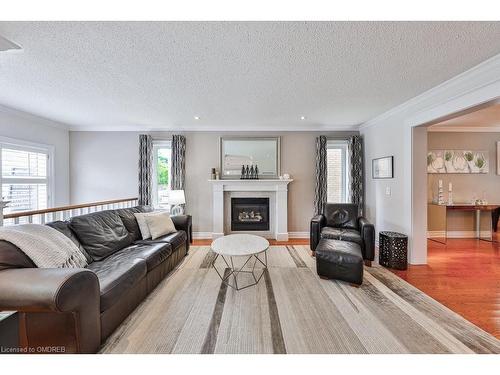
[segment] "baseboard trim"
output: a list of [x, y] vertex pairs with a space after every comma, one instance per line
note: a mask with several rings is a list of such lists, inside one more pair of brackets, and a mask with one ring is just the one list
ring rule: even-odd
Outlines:
[[[443, 237], [450, 238], [477, 238], [477, 236], [476, 231], [429, 231], [427, 232], [428, 238], [445, 238]], [[481, 231], [480, 234], [481, 237], [487, 237], [491, 236], [491, 231]]]
[[[288, 238], [299, 239], [300, 239], [304, 238], [305, 239], [309, 238], [309, 232], [288, 232]], [[212, 232], [193, 232], [193, 239], [212, 239]]]
[[212, 239], [212, 232], [193, 232], [193, 239]]
[[308, 239], [310, 235], [309, 236], [309, 232], [289, 232], [289, 238], [300, 239]]
[[446, 236], [446, 231], [428, 231], [427, 233], [427, 237], [432, 239], [433, 238], [442, 238]]

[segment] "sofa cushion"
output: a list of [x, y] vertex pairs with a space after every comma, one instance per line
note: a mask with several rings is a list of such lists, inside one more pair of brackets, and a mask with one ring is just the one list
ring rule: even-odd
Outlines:
[[146, 260], [139, 258], [130, 256], [126, 251], [120, 251], [103, 260], [91, 263], [87, 268], [95, 273], [99, 279], [100, 289], [100, 311], [102, 312], [108, 309], [116, 303], [120, 298], [137, 284], [147, 274], [147, 267]]
[[145, 216], [145, 220], [150, 232], [152, 240], [155, 240], [160, 237], [173, 233], [178, 232], [171, 218], [169, 213], [165, 212], [160, 214], [156, 215]]
[[141, 243], [130, 246], [120, 251], [120, 253], [125, 252], [129, 257], [143, 259], [146, 261], [148, 273], [150, 271], [167, 259], [172, 253], [172, 246], [170, 243], [160, 242], [153, 242], [149, 243]]
[[80, 242], [95, 262], [103, 259], [119, 250], [124, 248], [132, 243], [130, 235], [117, 212], [111, 211], [103, 211], [75, 217], [70, 220], [70, 228], [74, 231]]
[[327, 203], [324, 210], [324, 215], [326, 218], [326, 225], [331, 227], [338, 228], [354, 229], [358, 229], [358, 216], [359, 212], [357, 204], [339, 204]]
[[355, 230], [351, 229], [344, 229], [328, 227], [323, 227], [321, 233], [321, 238], [346, 241], [353, 242], [362, 245], [363, 241], [361, 236], [359, 232]]
[[0, 240], [0, 271], [4, 269], [15, 268], [36, 268], [36, 266], [32, 260], [21, 250], [16, 246], [10, 242], [4, 240]]
[[84, 255], [86, 259], [88, 264], [92, 263], [92, 258], [87, 252], [82, 245], [78, 240], [76, 236], [69, 226], [69, 221], [54, 221], [56, 222], [52, 222], [45, 224], [57, 230], [65, 235], [73, 241], [73, 242], [83, 254]]
[[142, 238], [138, 223], [134, 215], [136, 213], [142, 213], [149, 212], [153, 209], [148, 206], [138, 206], [134, 207], [114, 210], [120, 217], [127, 230], [130, 234], [132, 241], [135, 241]]
[[185, 231], [181, 230], [174, 233], [169, 234], [158, 238], [154, 241], [162, 241], [169, 242], [172, 246], [172, 250], [174, 251], [181, 246], [186, 243], [187, 237], [187, 235]]
[[160, 215], [164, 213], [166, 211], [153, 211], [151, 212], [139, 213], [135, 213], [134, 215], [137, 221], [141, 234], [141, 238], [144, 240], [149, 239], [151, 238], [151, 234], [148, 225], [146, 221], [146, 217], [149, 216], [156, 215]]

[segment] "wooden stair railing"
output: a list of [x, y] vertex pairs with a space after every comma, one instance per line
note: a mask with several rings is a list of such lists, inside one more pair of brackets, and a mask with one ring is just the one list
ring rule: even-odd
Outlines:
[[81, 204], [64, 206], [37, 210], [16, 212], [3, 214], [4, 208], [9, 206], [2, 201], [0, 201], [0, 226], [26, 223], [30, 223], [45, 224], [43, 223], [59, 220], [67, 220], [74, 216], [111, 209], [115, 209], [132, 207], [138, 205], [138, 197], [127, 198], [94, 202]]

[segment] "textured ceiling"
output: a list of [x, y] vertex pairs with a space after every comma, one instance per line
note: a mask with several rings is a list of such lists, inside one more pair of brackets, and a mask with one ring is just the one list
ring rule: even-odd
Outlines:
[[482, 131], [500, 131], [500, 104], [496, 104], [458, 117], [457, 117], [444, 121], [434, 125], [429, 128], [432, 131], [439, 131], [451, 129], [454, 131], [460, 131], [465, 129], [469, 131], [474, 131], [474, 129], [479, 129]]
[[22, 53], [0, 53], [0, 104], [69, 124], [73, 129], [106, 130], [118, 129], [269, 130], [343, 129], [356, 126], [464, 71], [500, 52], [500, 23], [358, 22], [82, 22], [0, 22], [0, 35], [24, 47]]

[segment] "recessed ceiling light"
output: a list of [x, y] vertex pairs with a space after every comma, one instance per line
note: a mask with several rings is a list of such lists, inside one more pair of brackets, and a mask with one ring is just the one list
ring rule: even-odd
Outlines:
[[305, 120], [307, 118], [305, 116], [301, 116], [300, 118], [301, 120]]
[[195, 121], [196, 120], [200, 120], [200, 117], [198, 116], [194, 116]]

